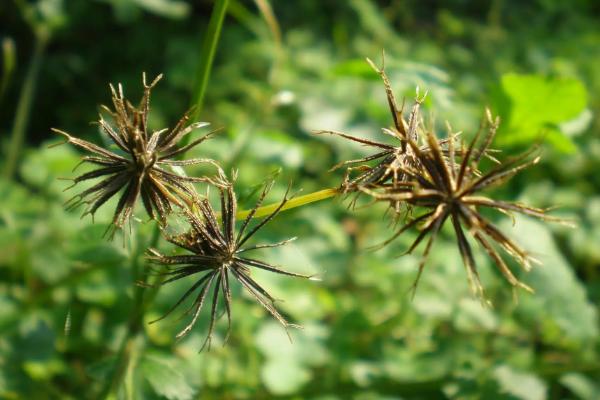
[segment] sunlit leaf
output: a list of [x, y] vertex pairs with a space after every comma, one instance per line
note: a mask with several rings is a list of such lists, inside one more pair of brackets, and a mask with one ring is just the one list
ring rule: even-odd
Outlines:
[[550, 141], [557, 149], [567, 152], [574, 152], [574, 146], [569, 143], [569, 139], [560, 132], [560, 124], [572, 120], [584, 111], [587, 103], [587, 92], [581, 81], [571, 78], [549, 78], [537, 75], [522, 75], [511, 73], [502, 76], [499, 91], [495, 93], [493, 100], [496, 108], [505, 120], [499, 131], [498, 142], [504, 144], [518, 144], [531, 143], [541, 136], [548, 135]]
[[304, 367], [296, 362], [292, 359], [287, 360], [285, 359], [277, 358], [268, 361], [262, 368], [261, 375], [264, 383], [271, 393], [278, 395], [288, 395], [295, 392], [310, 380], [310, 372]]
[[177, 367], [176, 362], [172, 359], [165, 356], [161, 356], [152, 354], [154, 355], [146, 355], [142, 361], [140, 367], [144, 377], [148, 381], [155, 392], [159, 395], [171, 400], [186, 400], [190, 399], [194, 396], [195, 390], [186, 380], [182, 372]]
[[134, 0], [136, 4], [147, 11], [163, 17], [178, 19], [184, 18], [189, 14], [190, 8], [189, 4], [183, 1], [173, 0]]
[[575, 372], [571, 372], [560, 377], [559, 382], [566, 387], [577, 396], [580, 400], [592, 400], [597, 399], [600, 394], [600, 386], [590, 378], [580, 373]]
[[535, 295], [522, 295], [518, 310], [525, 315], [530, 323], [536, 321], [544, 325], [549, 324], [559, 329], [552, 335], [553, 329], [548, 329], [545, 333], [550, 341], [559, 343], [572, 342], [581, 344], [598, 337], [598, 315], [597, 310], [587, 297], [586, 290], [575, 274], [572, 268], [558, 249], [547, 226], [539, 222], [527, 218], [517, 217], [515, 227], [505, 223], [505, 232], [514, 237], [527, 249], [533, 252], [533, 256], [543, 264], [535, 267], [523, 277], [525, 282], [535, 290]]
[[493, 372], [493, 374], [500, 387], [501, 393], [514, 397], [521, 400], [546, 400], [547, 389], [546, 385], [541, 379], [530, 373], [519, 372], [506, 365], [498, 366]]

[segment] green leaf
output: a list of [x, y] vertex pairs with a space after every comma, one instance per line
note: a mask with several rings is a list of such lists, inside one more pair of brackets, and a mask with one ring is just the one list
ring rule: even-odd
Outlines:
[[577, 148], [575, 144], [569, 137], [564, 134], [559, 130], [553, 127], [547, 129], [545, 135], [544, 139], [560, 152], [572, 154], [576, 152]]
[[127, 257], [126, 250], [116, 242], [108, 242], [103, 239], [103, 235], [107, 227], [100, 225], [90, 225], [78, 231], [77, 236], [74, 240], [73, 244], [69, 251], [69, 258], [73, 261], [87, 265], [94, 266], [100, 266], [113, 267], [123, 265]]
[[373, 80], [375, 81], [380, 79], [379, 75], [373, 69], [364, 59], [353, 59], [339, 63], [333, 67], [331, 71], [334, 76], [346, 76], [359, 77], [364, 79]]
[[496, 368], [493, 372], [493, 374], [500, 387], [501, 392], [523, 400], [542, 400], [546, 399], [547, 388], [545, 383], [535, 375], [516, 371], [508, 366], [504, 365]]
[[55, 348], [56, 335], [55, 331], [48, 321], [48, 316], [43, 313], [36, 312], [25, 316], [19, 321], [19, 331], [20, 337], [15, 345], [18, 350], [18, 356], [21, 362], [21, 366], [24, 372], [30, 377], [35, 380], [48, 380], [54, 376], [65, 371], [65, 365], [63, 360], [59, 358]]
[[562, 376], [559, 380], [562, 385], [566, 387], [572, 392], [579, 398], [583, 400], [589, 400], [598, 399], [600, 392], [600, 386], [589, 378], [582, 374], [573, 372], [574, 373], [568, 373]]
[[46, 240], [51, 243], [41, 243], [35, 247], [35, 251], [30, 252], [31, 271], [35, 274], [35, 276], [48, 283], [57, 283], [66, 277], [69, 273], [70, 269], [70, 265], [67, 258], [60, 247], [55, 243], [50, 242], [50, 240]]
[[461, 331], [465, 332], [492, 331], [496, 329], [499, 323], [498, 318], [491, 309], [482, 304], [482, 302], [471, 299], [462, 299], [459, 304], [458, 311], [454, 321], [456, 328]]
[[493, 96], [494, 107], [506, 121], [501, 125], [498, 141], [503, 144], [525, 144], [534, 141], [541, 135], [548, 135], [551, 144], [561, 151], [569, 152], [574, 150], [574, 146], [560, 129], [560, 124], [576, 118], [584, 111], [587, 103], [587, 93], [585, 87], [579, 80], [571, 78], [548, 78], [537, 75], [521, 75], [512, 73], [502, 75], [500, 89]]
[[177, 19], [181, 19], [186, 17], [189, 15], [190, 7], [186, 2], [173, 0], [133, 0], [137, 5], [147, 11], [163, 17]]
[[68, 19], [66, 14], [63, 0], [40, 0], [37, 4], [37, 8], [42, 21], [52, 31], [60, 28], [65, 25]]
[[514, 228], [508, 223], [504, 224], [504, 231], [525, 249], [530, 251], [534, 251], [533, 256], [540, 261], [543, 265], [535, 265], [531, 271], [522, 278], [537, 292], [533, 295], [526, 295], [522, 297], [518, 309], [525, 316], [545, 325], [543, 331], [547, 341], [564, 344], [573, 343], [583, 344], [598, 337], [598, 316], [597, 311], [593, 304], [588, 300], [585, 288], [577, 278], [572, 268], [558, 249], [546, 225], [538, 221], [518, 216]]
[[293, 359], [276, 358], [268, 361], [262, 368], [261, 375], [264, 383], [270, 392], [276, 395], [288, 395], [294, 393], [306, 383], [310, 379], [310, 375], [309, 371]]
[[256, 336], [256, 345], [263, 353], [270, 360], [278, 359], [310, 365], [321, 365], [327, 360], [327, 352], [322, 343], [326, 331], [320, 326], [312, 324], [304, 326], [302, 330], [290, 330], [289, 333], [294, 342], [287, 336], [284, 328], [276, 322], [271, 321], [264, 324]]
[[593, 115], [592, 111], [588, 108], [587, 108], [582, 112], [575, 118], [560, 124], [560, 130], [570, 137], [574, 137], [579, 135], [585, 132], [590, 126], [593, 120]]
[[111, 4], [118, 19], [122, 22], [130, 22], [135, 19], [140, 17], [140, 9], [162, 17], [174, 19], [183, 19], [189, 15], [190, 7], [186, 2], [177, 0], [103, 0], [107, 3]]
[[87, 276], [85, 280], [77, 285], [76, 290], [77, 296], [80, 300], [94, 304], [109, 306], [113, 304], [117, 301], [119, 294], [118, 288], [113, 280], [106, 270], [96, 270]]
[[73, 194], [64, 192], [67, 187], [72, 183], [58, 178], [69, 178], [74, 176], [73, 167], [79, 163], [80, 159], [71, 146], [64, 145], [48, 148], [48, 144], [56, 144], [56, 142], [47, 143], [46, 143], [39, 149], [27, 152], [20, 171], [23, 178], [27, 183], [37, 188], [43, 189], [48, 193], [64, 199], [70, 198]]
[[177, 362], [170, 358], [160, 355], [146, 355], [141, 363], [141, 370], [145, 379], [149, 382], [153, 390], [158, 394], [170, 400], [185, 400], [190, 399], [194, 396], [195, 390], [186, 380], [182, 372], [177, 367]]
[[16, 302], [4, 293], [0, 293], [0, 326], [2, 326], [2, 322], [6, 320], [10, 321], [18, 310]]
[[257, 159], [266, 162], [271, 162], [277, 165], [283, 165], [288, 168], [298, 168], [302, 166], [304, 162], [302, 147], [288, 135], [282, 132], [276, 131], [267, 131], [255, 136], [257, 137], [249, 143], [249, 151], [256, 155]]
[[115, 367], [117, 360], [117, 356], [108, 356], [92, 363], [85, 368], [86, 373], [93, 379], [99, 381], [104, 381], [110, 379], [110, 375], [113, 371]]

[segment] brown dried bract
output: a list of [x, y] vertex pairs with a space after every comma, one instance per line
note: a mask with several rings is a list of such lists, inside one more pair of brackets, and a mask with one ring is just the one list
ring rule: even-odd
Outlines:
[[104, 111], [111, 114], [113, 125], [100, 115], [98, 122], [102, 130], [116, 146], [117, 150], [113, 151], [101, 147], [95, 144], [72, 136], [64, 131], [53, 128], [53, 131], [62, 135], [71, 143], [93, 154], [82, 158], [82, 163], [89, 163], [99, 167], [73, 179], [72, 187], [81, 182], [97, 178], [102, 178], [99, 182], [71, 198], [67, 203], [67, 208], [74, 208], [86, 204], [84, 215], [93, 214], [109, 199], [121, 192], [114, 214], [112, 223], [107, 230], [111, 236], [131, 218], [137, 199], [141, 197], [145, 210], [150, 217], [164, 224], [167, 216], [172, 210], [172, 205], [183, 207], [192, 203], [197, 195], [191, 182], [211, 182], [211, 178], [203, 177], [197, 178], [180, 175], [170, 171], [170, 167], [206, 163], [221, 169], [214, 160], [206, 158], [183, 160], [176, 160], [177, 157], [211, 137], [217, 131], [212, 131], [184, 146], [177, 148], [179, 141], [194, 130], [209, 124], [201, 122], [188, 124], [190, 112], [186, 113], [173, 128], [150, 132], [148, 126], [148, 117], [150, 110], [150, 95], [152, 89], [162, 77], [161, 74], [148, 85], [143, 73], [144, 93], [138, 106], [133, 106], [124, 96], [122, 87], [119, 83], [117, 90], [110, 84], [113, 110], [103, 106]]
[[[385, 71], [385, 67], [378, 68], [368, 57], [367, 62], [381, 77], [383, 81], [390, 111], [392, 115], [393, 125], [389, 128], [382, 128], [383, 133], [396, 139], [398, 143], [394, 145], [353, 136], [340, 132], [328, 130], [315, 131], [316, 134], [332, 134], [377, 149], [375, 154], [365, 157], [341, 162], [332, 167], [330, 171], [332, 171], [348, 165], [340, 188], [342, 193], [360, 193], [362, 188], [368, 188], [384, 184], [390, 184], [396, 188], [405, 188], [412, 185], [412, 179], [404, 172], [407, 168], [412, 170], [421, 168], [412, 147], [408, 145], [409, 141], [418, 142], [421, 134], [420, 108], [427, 94], [420, 96], [417, 87], [417, 98], [406, 121], [403, 116], [404, 103], [399, 107], [392, 90], [390, 82]], [[391, 201], [391, 207], [399, 214], [402, 203], [397, 201]], [[365, 164], [374, 160], [379, 160], [375, 165]], [[354, 206], [357, 198], [356, 196], [350, 206]], [[352, 176], [354, 172], [358, 172], [356, 176]]]
[[202, 348], [210, 344], [216, 319], [220, 292], [222, 296], [228, 321], [228, 336], [231, 328], [231, 300], [230, 277], [236, 279], [249, 294], [286, 328], [296, 326], [289, 323], [273, 304], [275, 300], [268, 292], [251, 277], [251, 268], [256, 268], [284, 275], [309, 279], [313, 277], [283, 270], [275, 266], [256, 259], [246, 257], [244, 253], [253, 250], [281, 246], [295, 239], [289, 239], [282, 242], [244, 247], [248, 240], [276, 216], [288, 201], [288, 192], [273, 212], [251, 228], [250, 222], [272, 186], [272, 182], [264, 188], [255, 206], [244, 220], [236, 234], [235, 226], [236, 222], [237, 202], [232, 183], [228, 182], [223, 175], [219, 186], [221, 209], [221, 223], [218, 222], [217, 216], [208, 200], [204, 198], [197, 203], [198, 215], [189, 210], [184, 211], [192, 230], [182, 235], [166, 237], [168, 241], [190, 252], [192, 254], [168, 256], [162, 254], [155, 250], [150, 250], [150, 259], [157, 264], [166, 266], [168, 270], [161, 273], [169, 278], [160, 284], [167, 284], [197, 274], [196, 282], [189, 288], [164, 316], [153, 322], [158, 321], [168, 316], [189, 297], [193, 296], [191, 307], [181, 316], [192, 315], [191, 320], [184, 329], [177, 334], [177, 338], [181, 338], [190, 332], [197, 320], [212, 285], [210, 321], [207, 337]]
[[499, 118], [493, 119], [488, 110], [487, 115], [488, 132], [481, 139], [481, 129], [466, 148], [461, 142], [459, 150], [455, 148], [456, 143], [451, 134], [446, 142], [447, 148], [442, 150], [442, 144], [432, 131], [426, 134], [427, 148], [423, 149], [412, 140], [407, 141], [422, 168], [402, 168], [402, 172], [407, 175], [412, 183], [410, 187], [395, 187], [389, 184], [380, 185], [375, 188], [360, 188], [378, 201], [394, 201], [405, 202], [411, 206], [424, 208], [426, 212], [411, 220], [396, 231], [392, 237], [381, 245], [386, 245], [412, 227], [419, 227], [419, 234], [406, 253], [410, 253], [429, 235], [419, 267], [419, 271], [413, 287], [415, 290], [432, 245], [445, 222], [450, 220], [455, 231], [458, 247], [466, 268], [471, 288], [484, 299], [484, 294], [470, 244], [467, 239], [466, 231], [481, 245], [509, 283], [515, 287], [519, 287], [531, 292], [531, 288], [517, 279], [500, 254], [498, 248], [502, 249], [528, 272], [532, 259], [526, 250], [499, 230], [491, 221], [480, 213], [480, 209], [487, 208], [510, 214], [516, 212], [546, 220], [560, 222], [566, 221], [546, 215], [546, 210], [532, 207], [517, 203], [497, 200], [478, 194], [483, 190], [502, 184], [520, 171], [538, 162], [540, 156], [533, 156], [538, 148], [498, 163], [486, 172], [479, 172], [479, 165], [483, 155], [487, 153], [492, 142], [499, 123]]

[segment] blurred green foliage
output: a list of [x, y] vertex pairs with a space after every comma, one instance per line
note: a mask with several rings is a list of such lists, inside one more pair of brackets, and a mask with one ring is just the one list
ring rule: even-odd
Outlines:
[[[278, 307], [305, 329], [292, 331], [292, 344], [282, 328], [235, 286], [232, 335], [226, 347], [221, 346], [226, 323], [221, 321], [212, 351], [197, 354], [207, 329], [207, 318], [201, 319], [190, 335], [178, 343], [172, 338], [184, 322], [173, 318], [148, 326], [134, 343], [118, 398], [216, 399], [273, 398], [334, 400], [339, 399], [597, 399], [600, 395], [599, 327], [600, 267], [600, 125], [595, 115], [600, 106], [600, 10], [595, 0], [446, 2], [335, 0], [324, 2], [272, 2], [275, 24], [254, 1], [231, 0], [200, 118], [227, 130], [189, 155], [213, 158], [241, 171], [237, 186], [243, 205], [249, 206], [265, 177], [281, 170], [270, 200], [280, 199], [289, 180], [306, 192], [336, 186], [342, 174], [325, 172], [336, 162], [364, 154], [364, 149], [349, 142], [309, 134], [312, 129], [337, 129], [372, 138], [391, 123], [382, 85], [363, 59], [377, 60], [382, 49], [386, 49], [386, 67], [397, 95], [412, 99], [416, 85], [429, 92], [425, 112], [432, 113], [441, 129], [445, 120], [467, 137], [473, 136], [486, 105], [499, 113], [504, 122], [495, 145], [507, 156], [540, 140], [544, 150], [542, 163], [518, 176], [493, 195], [542, 207], [559, 204], [556, 214], [579, 219], [575, 230], [519, 218], [513, 227], [506, 216], [502, 227], [544, 263], [521, 278], [537, 292], [514, 301], [511, 290], [482, 254], [477, 254], [483, 282], [495, 308], [484, 308], [469, 294], [465, 273], [450, 230], [436, 244], [414, 301], [407, 295], [419, 262], [418, 254], [398, 257], [414, 239], [411, 232], [377, 253], [365, 250], [391, 234], [381, 207], [350, 211], [341, 199], [287, 211], [260, 234], [263, 242], [299, 236], [292, 245], [263, 253], [266, 259], [295, 271], [320, 274], [323, 282], [309, 282], [256, 273], [256, 279], [283, 300]], [[0, 137], [5, 148], [36, 37], [49, 36], [27, 131], [28, 146], [20, 160], [17, 179], [0, 181], [0, 397], [12, 399], [97, 398], [112, 373], [129, 318], [135, 289], [131, 273], [154, 229], [142, 212], [129, 239], [106, 242], [101, 236], [111, 216], [111, 203], [101, 208], [94, 223], [61, 206], [70, 195], [60, 177], [69, 177], [80, 156], [69, 146], [46, 148], [59, 140], [48, 131], [52, 125], [92, 140], [101, 140], [93, 124], [98, 103], [109, 101], [107, 83], [122, 82], [128, 95], [135, 99], [141, 92], [141, 72], [166, 74], [152, 97], [152, 127], [171, 126], [190, 105], [199, 51], [213, 3], [174, 0], [32, 1], [2, 1], [0, 16], [4, 60], [0, 96]], [[185, 283], [162, 288], [145, 317], [145, 323], [163, 314], [186, 287]], [[161, 240], [161, 251], [172, 250]]]

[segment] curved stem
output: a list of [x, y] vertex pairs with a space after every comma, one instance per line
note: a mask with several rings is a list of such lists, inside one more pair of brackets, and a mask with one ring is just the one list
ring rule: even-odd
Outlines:
[[[106, 381], [98, 398], [109, 398], [118, 397], [112, 395], [119, 390], [127, 374], [128, 367], [132, 359], [132, 355], [142, 345], [140, 335], [143, 330], [143, 318], [146, 310], [149, 304], [145, 299], [144, 294], [144, 287], [141, 285], [136, 285], [134, 295], [134, 304], [127, 325], [127, 330], [118, 351], [113, 372], [109, 379]], [[141, 247], [139, 241], [139, 236], [135, 246], [132, 250], [132, 278], [134, 282], [142, 282], [146, 283], [148, 276], [148, 269], [140, 265], [139, 259]], [[156, 247], [160, 235], [160, 227], [156, 225], [153, 232], [149, 247]]]
[[12, 79], [15, 67], [16, 62], [15, 47], [14, 41], [10, 38], [4, 38], [1, 43], [2, 51], [3, 65], [2, 74], [0, 82], [0, 104], [2, 104], [2, 100], [4, 95], [6, 91], [9, 86]]
[[[143, 327], [143, 318], [146, 311], [151, 304], [158, 291], [157, 287], [152, 288], [144, 297], [144, 287], [138, 285], [135, 289], [134, 305], [128, 323], [126, 334], [120, 346], [114, 371], [111, 377], [105, 384], [99, 398], [108, 398], [120, 388], [125, 377], [134, 352], [139, 334]], [[192, 103], [195, 108], [192, 117], [193, 121], [197, 120], [202, 108], [204, 95], [207, 87], [215, 53], [227, 7], [229, 0], [216, 0], [210, 19], [208, 28], [202, 46], [200, 56], [200, 65], [196, 77], [196, 83]], [[140, 282], [146, 285], [148, 277], [147, 269], [141, 271], [137, 259], [139, 255], [136, 249], [132, 267], [132, 272], [134, 283]], [[160, 229], [156, 225], [151, 242], [149, 247], [155, 247], [160, 236]], [[190, 139], [184, 138], [184, 145]]]
[[23, 144], [28, 123], [40, 69], [42, 64], [46, 47], [48, 41], [48, 37], [44, 35], [36, 35], [36, 39], [32, 56], [18, 102], [13, 125], [10, 142], [7, 150], [4, 173], [5, 178], [10, 179], [14, 176]]
[[[329, 189], [325, 189], [290, 199], [281, 209], [282, 211], [302, 206], [311, 203], [327, 199], [332, 197], [340, 193], [337, 188], [331, 188]], [[271, 214], [279, 206], [280, 202], [258, 208], [254, 216], [254, 218], [265, 216]], [[237, 211], [236, 218], [238, 220], [244, 219], [250, 212], [250, 210]]]
[[214, 58], [229, 0], [216, 0], [214, 6], [200, 52], [200, 61], [196, 76], [196, 82], [193, 95], [192, 104], [195, 108], [191, 120], [196, 122], [202, 109], [205, 92], [207, 87]]

